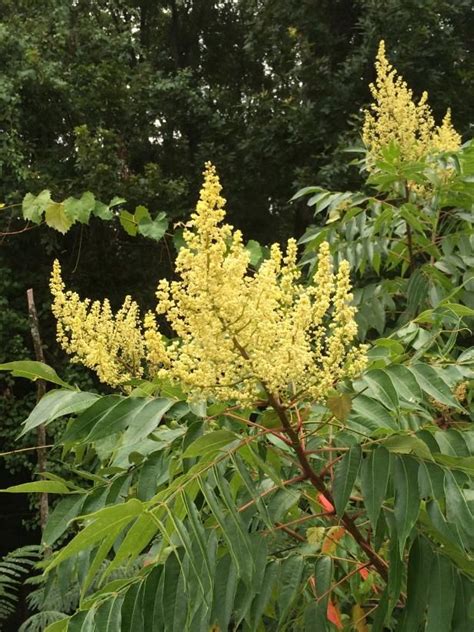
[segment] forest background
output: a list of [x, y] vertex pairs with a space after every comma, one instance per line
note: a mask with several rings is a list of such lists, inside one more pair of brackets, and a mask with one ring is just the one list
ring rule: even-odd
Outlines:
[[[315, 184], [338, 190], [360, 186], [359, 170], [350, 166], [346, 147], [358, 143], [362, 118], [361, 108], [371, 100], [367, 84], [374, 78], [373, 61], [379, 40], [385, 38], [391, 59], [417, 95], [426, 89], [437, 121], [450, 105], [455, 126], [466, 139], [471, 135], [469, 122], [474, 120], [472, 35], [474, 15], [470, 1], [417, 0], [302, 2], [284, 1], [105, 2], [3, 1], [0, 7], [0, 46], [2, 73], [0, 80], [0, 200], [6, 205], [0, 212], [0, 363], [33, 356], [26, 304], [26, 288], [34, 287], [47, 361], [80, 385], [89, 386], [91, 378], [83, 371], [69, 366], [55, 344], [47, 282], [53, 259], [60, 256], [67, 280], [92, 299], [108, 295], [115, 306], [131, 291], [145, 309], [153, 300], [151, 288], [171, 269], [175, 251], [172, 240], [135, 240], [114, 224], [92, 220], [89, 226], [75, 225], [64, 237], [42, 225], [25, 227], [18, 210], [25, 193], [49, 189], [54, 200], [91, 191], [100, 200], [124, 197], [130, 210], [144, 204], [154, 218], [164, 210], [174, 223], [184, 219], [195, 204], [203, 163], [211, 157], [218, 168], [228, 200], [229, 220], [248, 237], [264, 244], [291, 236], [301, 237], [313, 218], [304, 201], [290, 203], [291, 196], [302, 187]], [[36, 397], [34, 388], [10, 377], [0, 378], [0, 434], [5, 451], [22, 447], [14, 440]], [[38, 540], [34, 531], [36, 508], [3, 499], [2, 554], [26, 542]], [[2, 461], [1, 488], [30, 479], [35, 457], [15, 454]]]

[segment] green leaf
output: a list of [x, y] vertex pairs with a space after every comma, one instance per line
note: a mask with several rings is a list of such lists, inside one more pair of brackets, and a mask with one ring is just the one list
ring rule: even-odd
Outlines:
[[75, 442], [85, 443], [98, 440], [111, 434], [122, 430], [126, 427], [133, 415], [138, 410], [143, 408], [146, 402], [138, 398], [125, 398], [115, 395], [101, 397], [76, 418], [66, 431], [62, 439], [64, 443]]
[[139, 234], [159, 242], [165, 234], [168, 227], [168, 222], [165, 213], [160, 213], [154, 220], [149, 217], [144, 217], [138, 220], [138, 225], [137, 229]]
[[147, 437], [157, 429], [164, 415], [177, 401], [169, 398], [156, 398], [151, 400], [138, 400], [142, 405], [133, 406], [132, 409], [136, 411], [130, 418], [127, 423], [128, 427], [122, 438], [122, 447], [135, 443]]
[[333, 562], [331, 558], [327, 556], [323, 556], [316, 562], [315, 575], [315, 589], [317, 601], [317, 607], [315, 612], [314, 629], [323, 632], [328, 629], [327, 610], [330, 595], [329, 591], [333, 576]]
[[230, 555], [226, 553], [217, 563], [216, 573], [214, 585], [213, 606], [213, 611], [211, 617], [212, 623], [217, 623], [221, 630], [228, 630], [232, 614], [238, 580], [235, 566], [232, 562]]
[[474, 599], [474, 583], [467, 577], [457, 572], [456, 583], [456, 596], [452, 624], [452, 632], [471, 632], [474, 628], [474, 610], [472, 606]]
[[118, 196], [114, 196], [110, 202], [109, 205], [110, 209], [111, 208], [115, 206], [120, 205], [126, 203], [126, 199], [123, 198]]
[[456, 457], [467, 457], [470, 455], [470, 451], [467, 445], [463, 434], [457, 430], [450, 427], [449, 429], [441, 431], [437, 431], [434, 436], [437, 443], [440, 447], [440, 452]]
[[164, 630], [173, 630], [175, 622], [182, 618], [187, 609], [186, 604], [182, 602], [183, 594], [179, 589], [180, 585], [180, 564], [176, 555], [172, 554], [168, 558], [165, 566], [163, 584], [163, 592], [162, 603], [164, 618]]
[[474, 476], [474, 456], [468, 457], [458, 457], [449, 455], [441, 454], [432, 454], [435, 461], [441, 464], [449, 467], [453, 469], [457, 469], [466, 473], [470, 475], [470, 476]]
[[71, 495], [61, 499], [49, 516], [46, 526], [42, 535], [42, 541], [47, 546], [52, 546], [57, 539], [62, 536], [67, 529], [70, 521], [78, 516], [82, 509], [85, 499], [84, 495]]
[[249, 240], [244, 248], [250, 253], [250, 265], [253, 267], [257, 266], [263, 257], [263, 252], [262, 247], [259, 242], [253, 240]]
[[65, 617], [65, 618], [48, 625], [44, 632], [65, 632], [68, 630], [68, 626], [70, 619], [69, 617]]
[[366, 393], [371, 395], [391, 411], [399, 407], [399, 398], [395, 387], [389, 374], [384, 369], [376, 369], [370, 371], [364, 375], [362, 382], [368, 385], [369, 389]]
[[48, 424], [59, 417], [75, 413], [81, 412], [93, 404], [99, 396], [93, 393], [58, 389], [46, 393], [24, 422], [24, 427], [20, 435], [21, 436], [42, 424]]
[[[83, 599], [101, 566], [104, 562], [122, 529], [122, 525], [118, 522], [110, 525], [108, 532], [100, 544], [96, 549], [91, 551], [87, 566], [87, 572], [81, 582], [81, 596]], [[93, 559], [91, 558], [94, 553]]]
[[395, 536], [396, 530], [392, 528], [391, 538], [388, 544], [389, 549], [388, 582], [387, 586], [389, 599], [387, 615], [392, 612], [399, 598], [402, 586], [404, 565], [403, 562], [403, 557], [399, 549], [397, 539]]
[[58, 481], [35, 481], [33, 482], [20, 484], [3, 489], [0, 489], [0, 493], [33, 493], [33, 492], [57, 494], [69, 494], [74, 493], [74, 490], [69, 489], [65, 484]]
[[156, 522], [150, 513], [142, 513], [135, 521], [128, 531], [116, 553], [113, 561], [108, 567], [103, 575], [106, 577], [117, 568], [126, 562], [129, 563], [133, 562], [148, 544], [158, 531], [158, 527]]
[[96, 632], [111, 632], [114, 630], [121, 630], [121, 609], [124, 597], [123, 595], [117, 594], [108, 599], [99, 606], [95, 618]]
[[344, 393], [337, 396], [333, 396], [328, 398], [326, 403], [329, 409], [338, 420], [342, 421], [346, 420], [352, 408], [352, 399], [348, 393]]
[[23, 218], [36, 224], [40, 223], [43, 214], [47, 206], [51, 202], [50, 191], [48, 190], [43, 190], [37, 197], [28, 192], [23, 199], [22, 208]]
[[288, 614], [293, 603], [299, 592], [304, 566], [304, 558], [299, 555], [292, 555], [283, 562], [278, 583], [280, 590], [278, 599], [279, 617], [279, 621], [283, 622]]
[[381, 507], [386, 495], [390, 469], [390, 453], [383, 447], [379, 446], [370, 452], [369, 456], [362, 461], [361, 478], [361, 485], [368, 516], [375, 532], [379, 515]]
[[92, 214], [96, 217], [105, 221], [109, 221], [114, 218], [114, 213], [111, 209], [112, 204], [108, 206], [100, 201], [96, 200], [94, 208]]
[[424, 499], [431, 498], [440, 503], [444, 502], [444, 474], [443, 469], [433, 463], [424, 462], [420, 464], [418, 475], [418, 478], [420, 494]]
[[41, 362], [25, 360], [26, 361], [17, 361], [1, 364], [0, 365], [0, 371], [10, 371], [14, 377], [24, 377], [33, 381], [40, 379], [57, 384], [68, 389], [74, 390], [74, 387], [63, 381], [51, 367]]
[[134, 217], [136, 223], [139, 224], [142, 220], [149, 221], [152, 219], [148, 210], [145, 206], [141, 205], [140, 205], [135, 208]]
[[134, 216], [129, 212], [125, 210], [121, 210], [119, 214], [119, 221], [121, 225], [127, 233], [131, 236], [136, 236], [138, 228]]
[[261, 588], [256, 597], [252, 605], [252, 623], [251, 628], [256, 630], [262, 619], [262, 616], [271, 598], [278, 575], [278, 567], [277, 562], [273, 561], [266, 565], [266, 566]]
[[408, 368], [402, 365], [392, 365], [384, 369], [389, 376], [399, 396], [409, 403], [415, 404], [421, 401], [423, 396], [419, 385], [414, 376]]
[[47, 225], [61, 233], [64, 234], [70, 229], [74, 222], [66, 213], [65, 210], [64, 203], [55, 202], [51, 201], [46, 208], [45, 215], [45, 220]]
[[418, 464], [412, 458], [402, 455], [396, 455], [393, 474], [393, 480], [395, 491], [394, 515], [399, 538], [399, 545], [400, 555], [403, 555], [406, 540], [410, 533], [415, 523], [419, 513], [420, 505], [420, 500], [418, 494]]
[[419, 212], [419, 208], [415, 205], [410, 203], [406, 203], [401, 206], [399, 210], [402, 218], [416, 231], [420, 233], [424, 234], [425, 229], [421, 223], [416, 216]]
[[[427, 531], [431, 538], [442, 545], [446, 553], [454, 560], [458, 559], [460, 555], [467, 561], [459, 529], [456, 524], [449, 524], [441, 510], [439, 503], [433, 500], [429, 500], [426, 504], [426, 511], [420, 510], [420, 520], [423, 525], [427, 527]], [[460, 568], [466, 569], [471, 565], [470, 573], [474, 572], [474, 565], [471, 560], [467, 566], [459, 564]]]
[[430, 571], [432, 559], [432, 554], [430, 546], [425, 538], [418, 536], [414, 541], [410, 550], [408, 563], [407, 586], [407, 599], [406, 604], [401, 621], [397, 629], [400, 632], [419, 632], [424, 616], [427, 603], [429, 583]]
[[389, 452], [403, 454], [413, 453], [419, 457], [428, 460], [433, 460], [431, 453], [425, 442], [413, 435], [406, 435], [394, 434], [383, 440], [382, 444]]
[[394, 430], [398, 429], [397, 424], [385, 407], [377, 401], [365, 395], [361, 394], [356, 397], [352, 400], [352, 412], [350, 419], [354, 418], [355, 421], [371, 430], [375, 430], [379, 428], [389, 428]]
[[448, 521], [457, 524], [469, 537], [474, 538], [474, 518], [463, 491], [456, 478], [451, 471], [447, 471], [445, 478], [446, 510]]
[[455, 579], [454, 570], [451, 562], [447, 558], [442, 555], [436, 555], [433, 561], [429, 574], [426, 578], [429, 585], [429, 599], [427, 615], [426, 630], [430, 632], [446, 632], [451, 629], [451, 623], [453, 614], [455, 598]]
[[45, 571], [48, 572], [65, 560], [74, 555], [103, 540], [109, 533], [111, 524], [118, 528], [119, 526], [125, 528], [132, 520], [143, 512], [143, 506], [141, 502], [135, 499], [130, 499], [127, 502], [107, 507], [87, 516], [88, 522], [87, 526], [83, 529], [64, 547], [51, 559]]
[[343, 514], [351, 493], [358, 474], [362, 458], [362, 451], [360, 445], [355, 445], [348, 451], [340, 462], [335, 466], [333, 489], [333, 495], [337, 512], [340, 517]]
[[321, 187], [317, 186], [308, 186], [301, 189], [290, 198], [290, 202], [298, 199], [306, 195], [322, 191]]
[[80, 199], [74, 197], [70, 197], [64, 200], [64, 210], [67, 216], [73, 222], [77, 221], [83, 224], [87, 224], [96, 204], [94, 195], [90, 192], [84, 192]]
[[238, 436], [227, 430], [223, 429], [207, 433], [200, 437], [187, 448], [183, 454], [183, 458], [188, 458], [206, 455], [220, 450], [232, 442], [238, 439]]
[[410, 368], [423, 391], [436, 400], [450, 407], [458, 409], [462, 408], [457, 400], [453, 396], [449, 387], [440, 377], [437, 371], [432, 366], [424, 364], [418, 364], [411, 367]]

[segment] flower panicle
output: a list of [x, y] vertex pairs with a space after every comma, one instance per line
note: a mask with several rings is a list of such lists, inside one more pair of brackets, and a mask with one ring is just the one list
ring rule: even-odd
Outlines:
[[[325, 241], [320, 247], [318, 267], [311, 284], [303, 285], [297, 261], [297, 243], [291, 238], [283, 251], [277, 243], [271, 246], [269, 255], [256, 270], [249, 270], [250, 255], [244, 245], [241, 233], [225, 223], [225, 202], [215, 167], [207, 162], [199, 201], [184, 234], [184, 244], [176, 259], [177, 280], [158, 282], [156, 313], [148, 312], [141, 320], [137, 304], [128, 296], [121, 309], [114, 315], [107, 301], [92, 303], [65, 289], [58, 262], [53, 267], [51, 286], [54, 299], [53, 310], [58, 322], [58, 340], [65, 350], [76, 360], [95, 370], [102, 381], [116, 386], [142, 374], [179, 381], [191, 399], [207, 397], [217, 400], [233, 400], [247, 404], [261, 397], [262, 389], [272, 393], [282, 401], [291, 400], [297, 392], [307, 399], [320, 400], [342, 379], [356, 375], [366, 364], [366, 347], [356, 344], [355, 308], [351, 306], [350, 270], [347, 262], [340, 263], [337, 274], [333, 269], [329, 246]], [[157, 316], [165, 320], [177, 336], [167, 344], [159, 331]]]
[[428, 100], [428, 92], [423, 92], [418, 102], [414, 98], [413, 93], [405, 81], [387, 59], [384, 40], [379, 45], [375, 63], [376, 75], [375, 83], [369, 85], [374, 101], [364, 113], [362, 136], [363, 141], [368, 150], [369, 164], [380, 158], [384, 148], [393, 143], [398, 146], [401, 158], [406, 161], [416, 161], [436, 152], [457, 150], [461, 144], [461, 137], [452, 125], [450, 109], [448, 110], [440, 126], [436, 126]]

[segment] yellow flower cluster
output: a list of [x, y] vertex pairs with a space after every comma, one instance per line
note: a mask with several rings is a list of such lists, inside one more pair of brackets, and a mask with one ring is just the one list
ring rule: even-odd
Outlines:
[[417, 104], [413, 99], [413, 93], [386, 58], [384, 41], [381, 40], [379, 47], [375, 65], [377, 75], [375, 84], [371, 84], [370, 88], [374, 101], [366, 112], [363, 130], [363, 141], [369, 152], [369, 160], [374, 160], [380, 157], [382, 149], [394, 142], [400, 150], [402, 159], [409, 161], [416, 161], [432, 153], [459, 149], [461, 142], [461, 138], [452, 125], [450, 111], [448, 110], [440, 126], [436, 126], [431, 110], [427, 102], [428, 96], [424, 91]]
[[332, 271], [328, 244], [322, 244], [319, 254], [319, 266], [313, 284], [305, 287], [300, 281], [296, 242], [290, 239], [284, 254], [276, 243], [270, 248], [270, 255], [254, 274], [249, 271], [249, 254], [243, 245], [241, 232], [222, 222], [225, 215], [220, 183], [213, 166], [207, 163], [199, 202], [184, 234], [185, 246], [179, 252], [176, 263], [179, 281], [161, 281], [157, 293], [159, 314], [164, 314], [178, 336], [167, 348], [169, 363], [166, 373], [186, 386], [192, 396], [204, 396], [227, 400], [250, 401], [262, 396], [264, 389], [283, 400], [299, 396], [320, 400], [341, 378], [359, 372], [365, 363], [365, 349], [353, 345], [356, 329], [350, 291], [348, 263], [343, 262], [336, 277]]
[[128, 299], [114, 318], [107, 304], [81, 302], [77, 294], [64, 291], [57, 263], [53, 271], [52, 288], [55, 299], [53, 310], [58, 320], [58, 338], [65, 350], [96, 371], [101, 379], [115, 385], [141, 373], [141, 361], [146, 362], [149, 375], [178, 381], [192, 398], [206, 397], [248, 403], [272, 393], [283, 402], [294, 399], [321, 400], [339, 380], [356, 375], [365, 367], [366, 349], [353, 343], [357, 332], [351, 299], [348, 263], [342, 262], [337, 273], [333, 272], [328, 243], [320, 246], [318, 269], [309, 287], [301, 282], [296, 242], [291, 238], [284, 253], [276, 243], [271, 247], [269, 256], [255, 272], [249, 270], [249, 253], [243, 245], [241, 233], [223, 222], [225, 213], [220, 183], [214, 167], [207, 163], [199, 202], [184, 233], [185, 246], [179, 251], [176, 262], [177, 281], [158, 283], [156, 313], [167, 319], [177, 336], [165, 346], [153, 314], [147, 314], [141, 327], [136, 305]]
[[108, 300], [91, 302], [89, 299], [81, 300], [77, 293], [65, 290], [59, 262], [55, 260], [52, 272], [50, 286], [53, 297], [52, 311], [57, 320], [57, 340], [65, 351], [72, 356], [73, 362], [79, 362], [96, 372], [100, 380], [113, 386], [129, 381], [133, 377], [139, 377], [143, 372], [141, 364], [145, 351], [137, 304], [128, 295], [120, 310], [114, 315]]

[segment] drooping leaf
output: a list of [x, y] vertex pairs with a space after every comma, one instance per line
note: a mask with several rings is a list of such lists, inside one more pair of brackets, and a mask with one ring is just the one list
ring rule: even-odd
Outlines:
[[61, 535], [67, 530], [69, 522], [80, 514], [85, 499], [83, 495], [71, 495], [61, 499], [49, 516], [47, 523], [42, 535], [42, 541], [48, 546], [52, 546]]
[[330, 597], [330, 590], [333, 574], [333, 562], [330, 556], [323, 556], [317, 561], [315, 569], [315, 589], [317, 605], [314, 612], [315, 617], [313, 621], [314, 629], [321, 630], [321, 632], [328, 630], [327, 610]]
[[398, 534], [400, 555], [403, 555], [406, 540], [412, 529], [417, 519], [420, 507], [420, 501], [418, 493], [418, 465], [411, 457], [403, 455], [396, 455], [395, 459], [393, 475], [393, 480], [395, 491], [395, 496], [394, 515]]
[[114, 560], [109, 565], [104, 575], [106, 577], [117, 568], [126, 563], [133, 562], [149, 543], [158, 531], [157, 523], [151, 513], [143, 513], [137, 517], [125, 536], [115, 554]]
[[135, 499], [130, 499], [129, 501], [102, 509], [95, 513], [88, 516], [90, 522], [64, 547], [51, 559], [47, 568], [48, 572], [63, 561], [85, 549], [103, 540], [108, 535], [111, 524], [124, 528], [136, 517], [143, 511], [143, 506], [141, 502]]
[[124, 595], [120, 594], [116, 594], [104, 602], [98, 607], [95, 618], [95, 623], [97, 632], [110, 632], [113, 630], [121, 630], [121, 611]]
[[470, 475], [470, 476], [474, 476], [474, 456], [466, 457], [458, 457], [442, 454], [434, 454], [433, 457], [435, 461], [441, 464], [450, 468], [462, 471]]
[[350, 448], [341, 461], [335, 466], [334, 474], [333, 495], [337, 513], [341, 516], [344, 512], [358, 474], [362, 458], [361, 446], [357, 445]]
[[396, 530], [392, 529], [391, 538], [388, 544], [389, 548], [388, 579], [387, 589], [389, 598], [387, 615], [392, 612], [399, 598], [402, 586], [404, 565], [403, 564], [403, 555], [400, 551], [399, 544], [396, 537], [394, 537]]
[[304, 566], [304, 558], [299, 555], [292, 555], [282, 562], [280, 577], [278, 582], [279, 590], [278, 606], [279, 608], [279, 620], [284, 621], [289, 612], [293, 602], [298, 594]]
[[452, 632], [471, 632], [474, 627], [474, 610], [473, 606], [474, 598], [474, 582], [464, 575], [458, 572], [456, 575], [456, 594], [452, 624]]
[[229, 554], [222, 557], [217, 563], [216, 574], [214, 586], [213, 607], [211, 618], [211, 622], [217, 624], [221, 630], [227, 630], [231, 619], [237, 586], [237, 578], [236, 569]]
[[458, 524], [459, 526], [469, 537], [474, 538], [474, 516], [468, 504], [463, 490], [458, 481], [452, 472], [448, 471], [445, 477], [446, 507], [448, 520], [454, 524]]
[[376, 529], [381, 506], [385, 498], [386, 494], [390, 470], [390, 453], [383, 447], [379, 446], [370, 452], [368, 457], [362, 461], [361, 478], [361, 485], [368, 516], [374, 530]]
[[429, 596], [426, 629], [432, 632], [445, 632], [451, 629], [451, 622], [453, 614], [455, 598], [455, 589], [456, 585], [454, 571], [451, 561], [443, 555], [438, 554], [434, 556], [430, 572], [427, 578], [429, 585]]
[[433, 558], [430, 546], [425, 538], [418, 536], [411, 546], [408, 563], [407, 588], [407, 599], [405, 608], [397, 630], [400, 632], [418, 632], [424, 617], [428, 597], [429, 581], [432, 559]]

